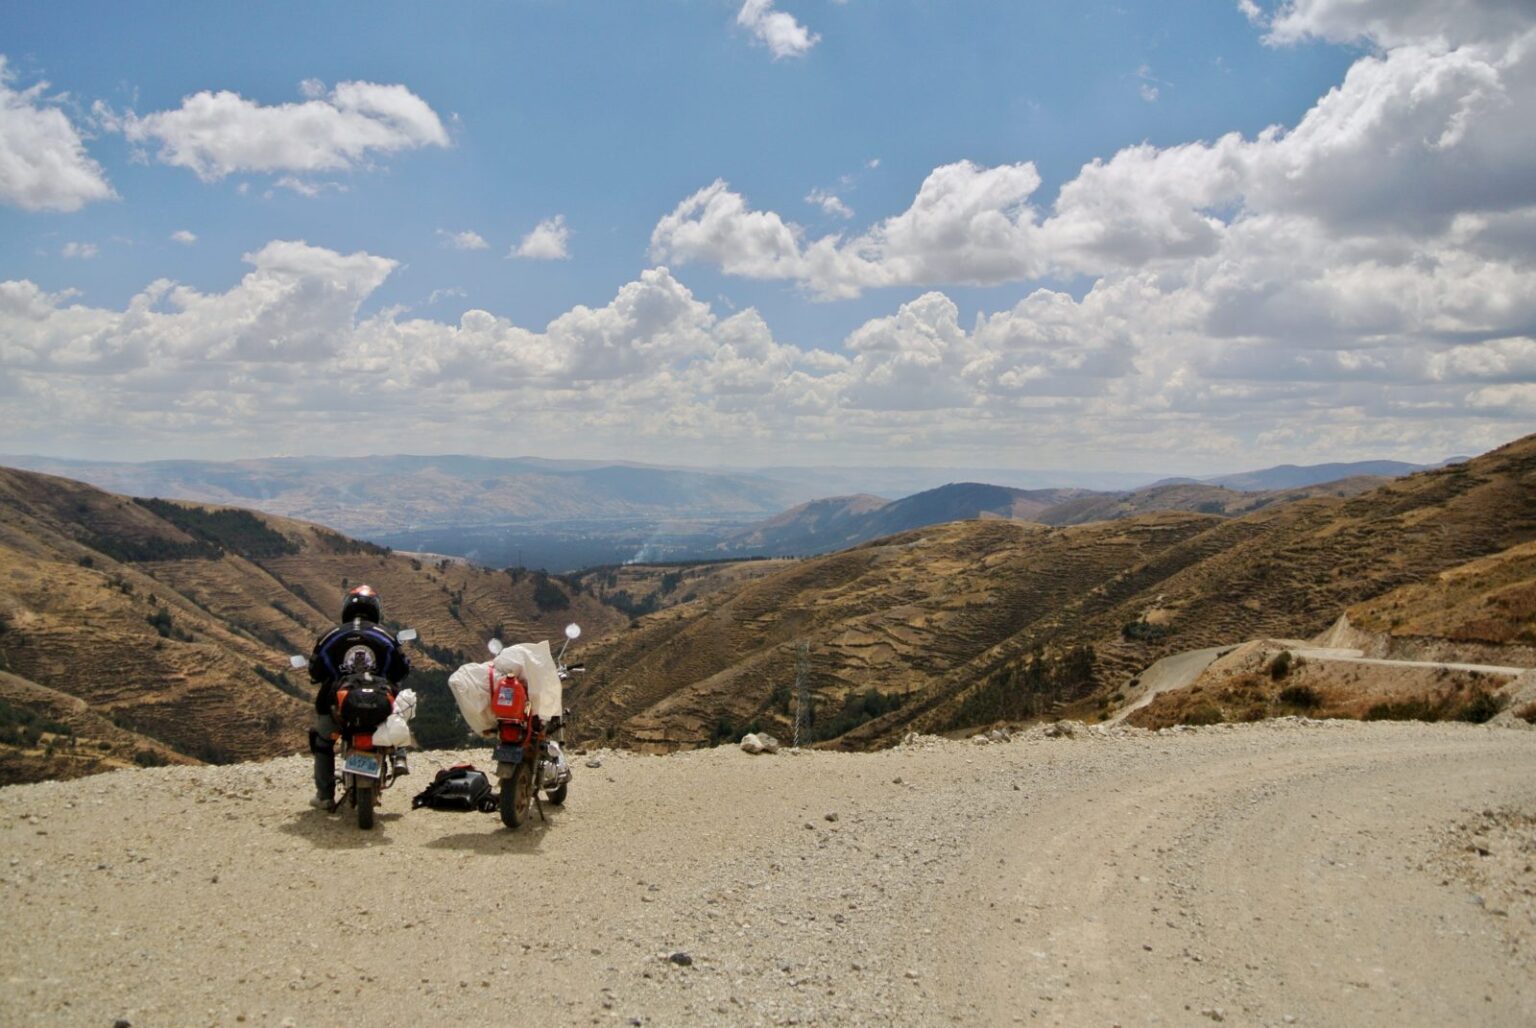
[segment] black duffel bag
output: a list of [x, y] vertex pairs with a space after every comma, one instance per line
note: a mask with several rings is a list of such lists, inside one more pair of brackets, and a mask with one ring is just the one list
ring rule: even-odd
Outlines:
[[433, 809], [489, 812], [495, 810], [497, 801], [487, 775], [470, 764], [461, 764], [440, 770], [430, 784], [412, 800], [412, 809], [426, 806]]

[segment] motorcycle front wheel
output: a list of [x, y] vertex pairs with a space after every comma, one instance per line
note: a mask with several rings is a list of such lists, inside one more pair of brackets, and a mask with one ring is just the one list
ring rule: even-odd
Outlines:
[[505, 825], [511, 829], [516, 829], [528, 819], [534, 798], [532, 771], [529, 762], [520, 762], [514, 766], [511, 777], [503, 780], [499, 801], [500, 816]]
[[546, 791], [546, 795], [547, 801], [553, 805], [558, 806], [563, 805], [566, 799], [568, 790], [568, 782], [561, 784], [554, 788]]

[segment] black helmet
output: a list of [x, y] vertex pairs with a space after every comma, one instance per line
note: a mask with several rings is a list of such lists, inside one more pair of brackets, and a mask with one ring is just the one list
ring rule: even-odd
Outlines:
[[376, 624], [381, 621], [381, 604], [377, 593], [368, 585], [361, 585], [348, 592], [342, 608], [341, 619], [343, 623], [350, 622], [356, 619], [360, 619]]

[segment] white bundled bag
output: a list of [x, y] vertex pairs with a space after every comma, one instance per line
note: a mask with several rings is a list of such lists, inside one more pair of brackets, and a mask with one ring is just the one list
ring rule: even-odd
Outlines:
[[547, 721], [562, 714], [562, 686], [548, 640], [535, 643], [523, 643], [503, 648], [494, 661], [497, 677], [512, 674], [522, 678], [528, 687], [530, 713]]
[[407, 722], [413, 717], [417, 706], [417, 698], [414, 690], [404, 689], [395, 697], [393, 713], [372, 733], [375, 746], [411, 746], [415, 745]]
[[374, 746], [385, 746], [396, 747], [413, 745], [410, 730], [405, 718], [398, 713], [393, 713], [371, 734]]
[[489, 733], [496, 728], [496, 720], [491, 710], [491, 686], [489, 674], [491, 667], [489, 662], [463, 664], [449, 676], [448, 683], [462, 716], [472, 730], [481, 734]]
[[408, 688], [400, 691], [395, 699], [393, 713], [408, 721], [412, 719], [417, 708], [417, 696], [414, 690]]

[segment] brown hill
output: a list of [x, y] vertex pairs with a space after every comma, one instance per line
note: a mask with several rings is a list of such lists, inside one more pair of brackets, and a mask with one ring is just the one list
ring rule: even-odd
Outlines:
[[182, 757], [219, 762], [294, 752], [302, 746], [311, 691], [305, 674], [284, 674], [286, 653], [307, 652], [318, 634], [330, 628], [346, 588], [366, 581], [381, 592], [389, 622], [418, 628], [423, 645], [412, 653], [426, 721], [451, 729], [457, 716], [441, 683], [442, 666], [479, 652], [492, 632], [507, 638], [557, 637], [562, 624], [575, 619], [597, 635], [625, 618], [591, 596], [538, 574], [496, 572], [447, 561], [431, 563], [354, 541], [317, 526], [237, 509], [130, 499], [52, 476], [0, 468], [0, 560], [7, 572], [0, 586], [0, 670], [12, 675], [0, 684], [0, 781], [71, 775], [132, 762], [159, 763]]
[[838, 733], [845, 745], [880, 745], [911, 729], [944, 730], [1042, 711], [1113, 692], [1153, 660], [1170, 652], [1259, 637], [1311, 637], [1352, 605], [1430, 578], [1440, 571], [1536, 538], [1536, 437], [1527, 437], [1464, 464], [1418, 473], [1350, 498], [1325, 496], [1272, 505], [1241, 517], [1167, 512], [1061, 528], [997, 522], [960, 522], [899, 535], [799, 564], [705, 605], [686, 605], [653, 616], [591, 653], [587, 731], [645, 748], [703, 745], [755, 722], [782, 736], [790, 732], [796, 644], [807, 644], [816, 736]]
[[1117, 494], [1098, 493], [1067, 500], [1037, 514], [1033, 519], [1045, 524], [1060, 526], [1103, 520], [1113, 520], [1156, 511], [1186, 511], [1234, 517], [1250, 513], [1277, 504], [1317, 497], [1351, 497], [1378, 487], [1392, 479], [1381, 476], [1357, 476], [1327, 483], [1266, 491], [1243, 491], [1218, 485], [1193, 482], [1175, 482]]

